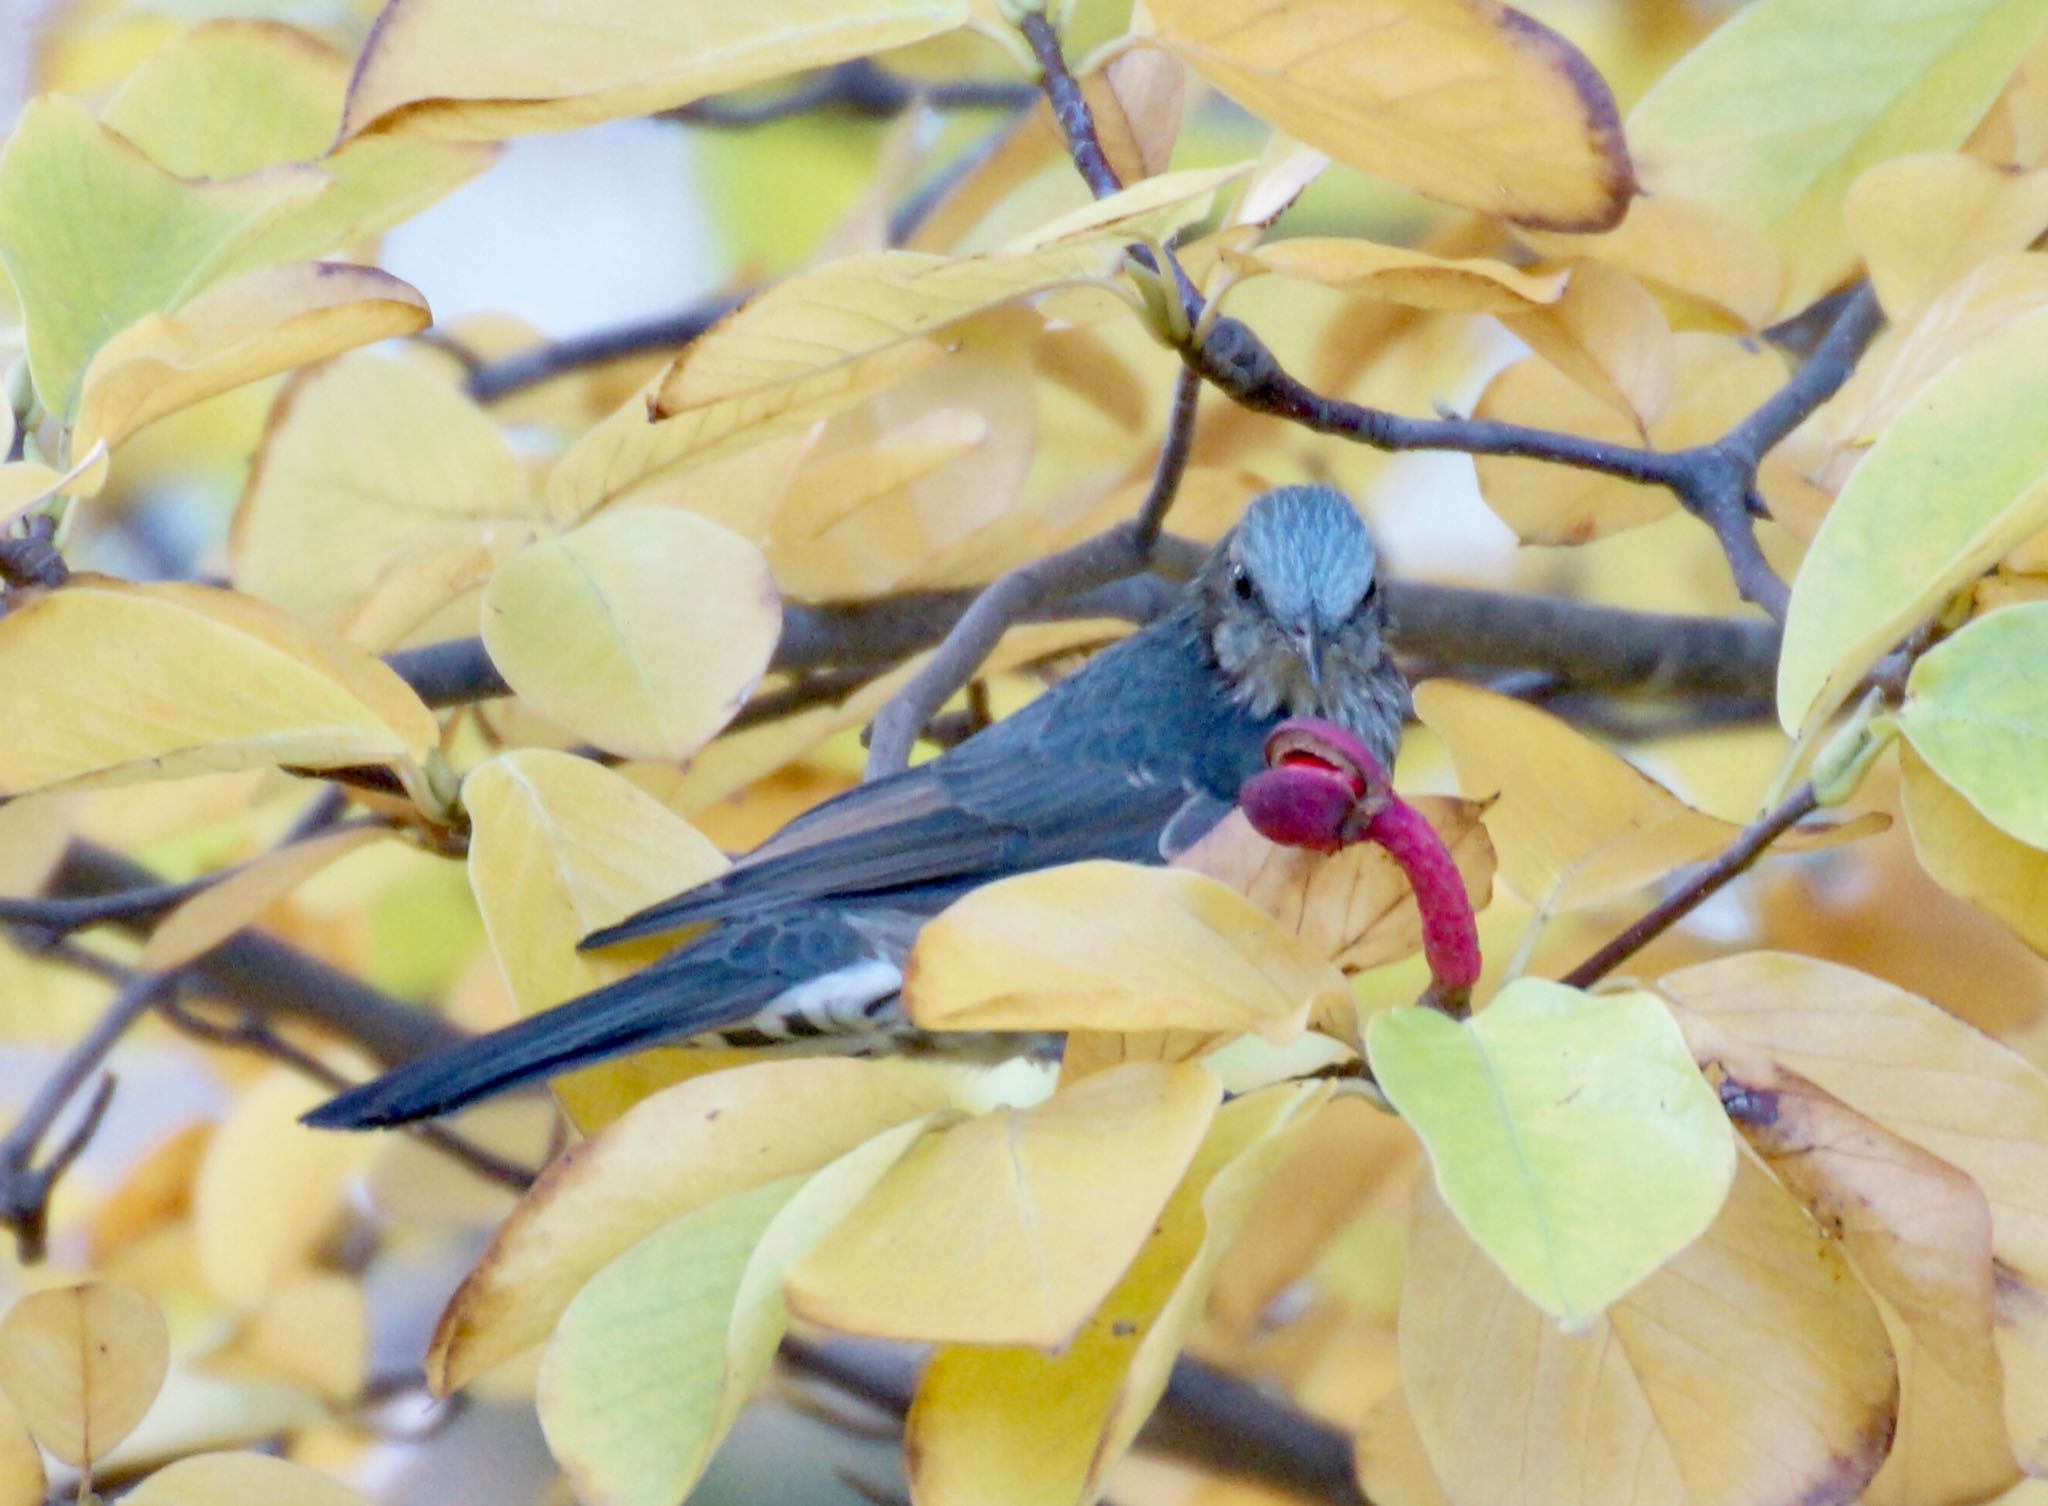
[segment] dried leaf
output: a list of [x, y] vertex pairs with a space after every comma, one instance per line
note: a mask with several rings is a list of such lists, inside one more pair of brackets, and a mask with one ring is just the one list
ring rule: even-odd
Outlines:
[[1530, 18], [1492, 3], [1451, 5], [1410, 0], [1148, 0], [1147, 8], [1160, 42], [1248, 110], [1337, 159], [1443, 200], [1523, 224], [1560, 229], [1601, 229], [1618, 221], [1635, 186], [1610, 93], [1597, 72], [1572, 45]]
[[65, 1463], [88, 1467], [111, 1451], [142, 1419], [161, 1389], [168, 1367], [168, 1336], [164, 1316], [154, 1300], [137, 1288], [113, 1282], [96, 1282], [78, 1286], [48, 1289], [25, 1296], [0, 1321], [0, 1386], [38, 1442]]
[[[1418, 1195], [1399, 1327], [1403, 1384], [1431, 1464], [1450, 1499], [1547, 1506], [1657, 1506], [1679, 1499], [1697, 1506], [1755, 1506], [1755, 1502], [1852, 1501], [1882, 1463], [1896, 1417], [1897, 1380], [1882, 1320], [1838, 1247], [1769, 1176], [1744, 1157], [1723, 1211], [1704, 1235], [1580, 1333], [1566, 1331], [1510, 1286], [1429, 1187]], [[1520, 1447], [1473, 1447], [1488, 1438], [1520, 1440]]]

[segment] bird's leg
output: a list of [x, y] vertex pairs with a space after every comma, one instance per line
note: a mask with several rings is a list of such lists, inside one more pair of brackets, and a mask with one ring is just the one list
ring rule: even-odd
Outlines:
[[1452, 855], [1419, 811], [1395, 794], [1386, 771], [1358, 739], [1338, 725], [1313, 718], [1294, 718], [1278, 727], [1265, 743], [1266, 771], [1245, 782], [1238, 803], [1253, 826], [1271, 842], [1328, 853], [1362, 841], [1382, 847], [1406, 873], [1417, 899], [1432, 983], [1420, 1002], [1453, 1015], [1464, 1015], [1480, 972], [1481, 958], [1473, 909]]

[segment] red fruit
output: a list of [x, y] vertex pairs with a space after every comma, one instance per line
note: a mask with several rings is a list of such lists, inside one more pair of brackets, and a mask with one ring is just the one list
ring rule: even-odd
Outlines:
[[1357, 798], [1352, 782], [1343, 772], [1323, 764], [1290, 761], [1253, 777], [1240, 788], [1239, 806], [1258, 833], [1277, 844], [1328, 853], [1344, 846], [1346, 829], [1352, 818]]
[[1428, 1001], [1453, 1013], [1462, 1013], [1482, 967], [1475, 918], [1457, 866], [1437, 833], [1417, 811], [1394, 793], [1385, 770], [1356, 737], [1334, 724], [1314, 718], [1294, 718], [1278, 727], [1265, 743], [1268, 770], [1244, 783], [1238, 803], [1255, 829], [1275, 843], [1329, 854], [1361, 839], [1382, 846], [1404, 870], [1415, 893], [1423, 927], [1424, 952], [1433, 976]]

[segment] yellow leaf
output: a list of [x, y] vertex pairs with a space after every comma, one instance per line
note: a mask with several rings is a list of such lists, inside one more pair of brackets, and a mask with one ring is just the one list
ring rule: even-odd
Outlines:
[[577, 1292], [608, 1263], [672, 1220], [733, 1195], [821, 1167], [891, 1128], [945, 1110], [949, 1101], [938, 1079], [906, 1064], [820, 1059], [757, 1063], [677, 1084], [633, 1107], [602, 1133], [557, 1157], [501, 1228], [442, 1316], [425, 1362], [430, 1385], [444, 1395], [546, 1337]]
[[483, 639], [494, 663], [514, 690], [543, 715], [609, 751], [629, 756], [683, 761], [711, 739], [742, 705], [766, 668], [780, 632], [781, 602], [761, 552], [738, 535], [699, 517], [666, 509], [643, 508], [610, 513], [527, 549], [500, 567], [483, 593]]
[[[1498, 456], [1479, 456], [1474, 461], [1483, 498], [1525, 543], [1568, 545], [1586, 543], [1666, 517], [1677, 505], [1668, 490], [1568, 467]], [[1717, 440], [1781, 387], [1787, 374], [1782, 359], [1767, 347], [1713, 334], [1686, 332], [1671, 341], [1675, 365], [1670, 403], [1647, 433], [1652, 447], [1671, 452]], [[1474, 410], [1475, 416], [1557, 430], [1618, 444], [1641, 444], [1642, 437], [1626, 417], [1546, 361], [1530, 359], [1507, 366], [1488, 385]]]
[[1547, 28], [1501, 5], [1411, 0], [1148, 0], [1147, 9], [1161, 43], [1254, 114], [1345, 163], [1443, 200], [1523, 224], [1560, 229], [1603, 229], [1619, 219], [1635, 186], [1610, 91], [1583, 55]]
[[103, 439], [110, 448], [157, 419], [209, 397], [284, 370], [310, 364], [356, 346], [417, 331], [432, 321], [423, 297], [406, 284], [374, 268], [312, 263], [267, 268], [207, 289], [174, 315], [150, 314], [103, 345], [86, 371], [72, 443], [76, 453]]
[[2048, 171], [2014, 173], [1961, 154], [1927, 154], [1895, 158], [1875, 165], [1858, 177], [1843, 206], [1850, 237], [1865, 263], [1887, 314], [1895, 323], [1907, 319], [1968, 272], [1997, 255], [2024, 251], [2048, 226]]
[[[1523, 898], [1555, 914], [1629, 893], [1679, 865], [1705, 858], [1731, 843], [1739, 828], [1689, 806], [1614, 753], [1585, 737], [1553, 715], [1503, 696], [1437, 678], [1415, 687], [1417, 715], [1449, 744], [1462, 787], [1475, 797], [1500, 796], [1487, 810], [1487, 828], [1499, 853], [1502, 878]], [[1872, 828], [1855, 823], [1808, 832], [1808, 846], [1847, 839]]]
[[104, 110], [102, 120], [166, 170], [190, 180], [231, 179], [284, 164], [311, 163], [330, 185], [280, 215], [230, 259], [229, 269], [245, 272], [268, 263], [297, 261], [362, 242], [418, 212], [491, 164], [495, 148], [417, 140], [356, 142], [332, 152], [353, 60], [306, 30], [264, 19], [222, 19], [193, 26], [153, 50], [122, 82]]
[[352, 80], [342, 131], [344, 140], [375, 130], [473, 140], [572, 128], [607, 119], [656, 113], [713, 94], [920, 40], [965, 23], [963, 0], [771, 0], [757, 5], [677, 6], [658, 0], [542, 0], [509, 13], [491, 0], [403, 0], [380, 16]]
[[1997, 1344], [2005, 1369], [2005, 1416], [2020, 1462], [2038, 1473], [2048, 1462], [2048, 1240], [2048, 1079], [2018, 1055], [1922, 998], [1849, 968], [1789, 954], [1754, 952], [1665, 974], [1658, 984], [1690, 1031], [1693, 1014], [1843, 1102], [1848, 1108], [1973, 1177], [1991, 1205], [1993, 1251], [2001, 1274], [1996, 1293]]
[[687, 1496], [771, 1364], [788, 1320], [780, 1284], [785, 1269], [831, 1231], [926, 1128], [921, 1119], [886, 1130], [813, 1174], [802, 1173], [739, 1192], [668, 1222], [596, 1273], [563, 1313], [541, 1368], [537, 1402], [549, 1448], [583, 1499], [619, 1506], [669, 1506]]
[[1543, 256], [1599, 261], [1633, 274], [1658, 293], [1704, 308], [1749, 329], [1769, 323], [1779, 303], [1784, 274], [1777, 251], [1770, 242], [1742, 222], [1709, 205], [1666, 192], [1633, 198], [1624, 221], [1612, 230], [1591, 236], [1525, 231], [1520, 236]]
[[450, 378], [423, 363], [358, 352], [297, 378], [278, 399], [235, 518], [229, 548], [235, 585], [337, 631], [391, 573], [426, 556], [515, 547], [531, 536], [544, 514], [519, 462], [495, 424]]
[[1342, 979], [1316, 946], [1281, 929], [1259, 906], [1202, 873], [1093, 860], [1032, 872], [979, 887], [923, 926], [906, 964], [903, 991], [909, 1014], [922, 1028], [950, 1030], [1153, 1030], [1256, 1031], [1278, 1041], [1298, 1034], [1311, 1010], [1334, 1010], [1349, 1001]]
[[79, 576], [0, 618], [0, 703], [37, 709], [35, 716], [15, 719], [0, 740], [0, 791], [9, 794], [62, 785], [115, 784], [274, 765], [330, 768], [369, 763], [416, 763], [438, 744], [439, 728], [431, 712], [390, 668], [343, 641], [329, 638], [264, 604], [228, 591], [177, 583], [137, 585], [94, 576]]
[[[1510, 1287], [1427, 1185], [1418, 1195], [1399, 1325], [1401, 1367], [1407, 1398], [1432, 1466], [1451, 1500], [1539, 1506], [1665, 1506], [1752, 1506], [1759, 1501], [1853, 1500], [1882, 1462], [1897, 1408], [1897, 1381], [1883, 1323], [1837, 1246], [1766, 1173], [1744, 1157], [1723, 1212], [1703, 1236], [1580, 1333], [1567, 1332]], [[1485, 1440], [1518, 1439], [1519, 1447], [1474, 1447]]]
[[132, 1506], [312, 1506], [368, 1506], [367, 1498], [335, 1479], [307, 1467], [266, 1454], [233, 1452], [190, 1455], [157, 1470], [122, 1498]]
[[48, 1485], [42, 1459], [34, 1441], [13, 1405], [0, 1390], [0, 1506], [45, 1506]]
[[[1174, 866], [1209, 875], [1251, 900], [1281, 925], [1350, 974], [1410, 956], [1422, 946], [1422, 921], [1408, 877], [1382, 847], [1362, 843], [1327, 856], [1271, 843], [1254, 831], [1241, 812], [1234, 812], [1175, 860]], [[1484, 910], [1491, 893], [1495, 854], [1481, 819], [1486, 807], [1474, 801], [1425, 796], [1412, 801], [1449, 850], [1475, 910]]]
[[1848, 27], [1834, 0], [1762, 0], [1739, 11], [1674, 67], [1629, 114], [1628, 139], [1647, 187], [1706, 201], [1767, 236], [1785, 258], [1788, 278], [1779, 307], [1788, 312], [1803, 308], [1847, 273], [1854, 258], [1841, 214], [1844, 196], [1865, 167], [1903, 153], [1958, 147], [1992, 102], [2048, 16], [2042, 0], [1867, 0]]
[[1933, 771], [1909, 743], [1900, 748], [1905, 812], [1920, 865], [1943, 887], [1993, 913], [2036, 951], [2048, 954], [2048, 852], [2017, 840], [1986, 819], [1967, 799]]
[[787, 1291], [792, 1312], [843, 1331], [892, 1338], [1050, 1347], [1065, 1344], [1121, 1278], [1201, 1144], [1222, 1095], [1217, 1078], [1200, 1066], [1139, 1063], [1091, 1075], [1029, 1109], [1002, 1108], [925, 1138], [900, 1161], [832, 1236], [788, 1272]]
[[753, 444], [846, 408], [904, 379], [946, 352], [927, 338], [975, 315], [1115, 272], [1128, 239], [1141, 231], [1162, 238], [1205, 213], [1217, 186], [1243, 171], [1237, 167], [1170, 174], [1151, 179], [1039, 227], [1000, 250], [961, 259], [892, 249], [847, 257], [793, 276], [752, 300], [698, 340], [668, 369], [569, 448], [551, 471], [547, 489], [558, 518], [571, 519], [673, 467], [703, 463], [739, 445]]
[[60, 795], [10, 800], [0, 805], [0, 893], [23, 896], [37, 893], [63, 856], [71, 838], [77, 803], [74, 797]]
[[302, 1270], [345, 1208], [350, 1185], [375, 1148], [369, 1137], [327, 1134], [298, 1124], [298, 1117], [324, 1100], [330, 1091], [284, 1067], [271, 1068], [239, 1096], [207, 1146], [194, 1184], [192, 1220], [201, 1271], [210, 1290], [229, 1302], [253, 1309]]
[[[582, 953], [576, 945], [588, 933], [713, 877], [727, 866], [725, 858], [701, 833], [618, 774], [590, 760], [551, 750], [526, 748], [498, 756], [468, 774], [461, 794], [472, 823], [467, 874], [494, 953], [520, 1014], [531, 1014], [621, 978], [649, 960], [646, 947]], [[628, 1103], [680, 1076], [668, 1052], [624, 1062], [599, 1064], [557, 1079], [555, 1089], [576, 1122], [588, 1132], [618, 1116]]]
[[1355, 1461], [1359, 1484], [1370, 1500], [1384, 1506], [1453, 1506], [1430, 1463], [1405, 1394], [1398, 1384], [1370, 1408], [1354, 1439]]
[[2002, 1372], [1993, 1344], [1994, 1285], [1991, 1216], [1983, 1194], [1966, 1175], [1887, 1131], [1753, 1050], [1728, 1043], [1709, 1023], [1695, 1019], [1687, 1031], [1695, 1054], [1720, 1085], [1735, 1122], [1778, 1179], [1835, 1236], [1880, 1306], [1898, 1359], [1902, 1389], [1898, 1425], [1885, 1466], [1860, 1498], [1869, 1506], [1960, 1506], [1987, 1499], [2016, 1481], [2020, 1473], [2002, 1423]]
[[1503, 314], [1554, 303], [1566, 293], [1566, 273], [1529, 274], [1500, 261], [1484, 258], [1442, 258], [1423, 251], [1346, 238], [1303, 237], [1268, 243], [1233, 260], [1245, 267], [1424, 309]]
[[1095, 1500], [1162, 1393], [1173, 1361], [1198, 1321], [1219, 1261], [1254, 1209], [1259, 1190], [1330, 1093], [1327, 1085], [1283, 1084], [1235, 1100], [1218, 1111], [1207, 1135], [1129, 1268], [1070, 1343], [1053, 1355], [1030, 1347], [946, 1346], [927, 1364], [907, 1424], [906, 1445], [914, 1491], [924, 1506], [1023, 1506]]
[[341, 857], [386, 835], [375, 827], [361, 827], [330, 832], [282, 847], [251, 862], [172, 909], [151, 933], [138, 965], [143, 971], [167, 971], [182, 966], [257, 920], [265, 910]]
[[0, 258], [21, 302], [36, 390], [45, 407], [60, 416], [71, 413], [79, 378], [95, 350], [113, 335], [148, 313], [174, 308], [228, 268], [234, 256], [295, 205], [331, 181], [311, 168], [279, 168], [222, 183], [182, 181], [157, 166], [67, 98], [46, 95], [29, 102], [0, 156]]
[[1504, 314], [1503, 323], [1538, 354], [1596, 398], [1631, 417], [1645, 432], [1663, 416], [1675, 381], [1675, 355], [1671, 331], [1655, 302], [1631, 274], [1596, 261], [1575, 266], [1561, 298], [1551, 303]]
[[278, 1379], [305, 1386], [340, 1407], [359, 1399], [367, 1374], [370, 1338], [369, 1303], [358, 1278], [309, 1270], [287, 1278], [228, 1345], [207, 1357], [207, 1369], [228, 1374], [246, 1373], [259, 1380]]
[[1839, 394], [1817, 415], [1816, 426], [1824, 429], [1830, 453], [1817, 469], [1815, 479], [1832, 492], [1838, 491], [1853, 465], [1927, 383], [1962, 354], [1977, 347], [2013, 323], [2048, 308], [2048, 257], [2035, 252], [1995, 257], [1942, 291], [1915, 318], [1882, 332]]
[[1821, 724], [1901, 637], [2048, 520], [2048, 429], [2033, 421], [2048, 397], [2048, 365], [2040, 360], [2041, 327], [2023, 319], [1961, 355], [1915, 396], [1856, 469], [1820, 528], [1794, 582], [1780, 662], [1777, 699], [1780, 723], [1797, 736]]
[[796, 474], [783, 505], [775, 511], [763, 546], [778, 584], [790, 597], [811, 599], [876, 594], [898, 585], [928, 557], [935, 545], [909, 487], [991, 440], [988, 423], [979, 412], [962, 407], [933, 411], [885, 433], [878, 441], [817, 459]]
[[1182, 122], [1187, 72], [1178, 60], [1158, 48], [1134, 46], [1113, 58], [1100, 74], [1083, 81], [1107, 158], [1126, 184], [1167, 171]]
[[120, 1283], [100, 1282], [41, 1291], [22, 1298], [0, 1322], [0, 1385], [38, 1442], [61, 1460], [90, 1468], [134, 1429], [157, 1396], [168, 1369], [168, 1334], [162, 1311], [146, 1293]]

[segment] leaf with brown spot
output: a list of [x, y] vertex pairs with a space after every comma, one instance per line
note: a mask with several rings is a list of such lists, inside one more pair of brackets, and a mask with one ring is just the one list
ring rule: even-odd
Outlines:
[[1509, 1285], [1426, 1182], [1418, 1194], [1399, 1327], [1403, 1385], [1429, 1460], [1452, 1500], [1542, 1506], [1754, 1506], [1761, 1502], [1847, 1503], [1854, 1500], [1883, 1461], [1897, 1411], [1897, 1379], [1882, 1320], [1839, 1249], [1753, 1160], [1743, 1157], [1724, 1210], [1704, 1235], [1578, 1333], [1566, 1332]]
[[134, 1287], [108, 1281], [36, 1292], [24, 1298], [0, 1321], [0, 1385], [38, 1442], [63, 1461], [89, 1469], [134, 1429], [155, 1399], [168, 1370], [168, 1334], [163, 1315], [154, 1300]]

